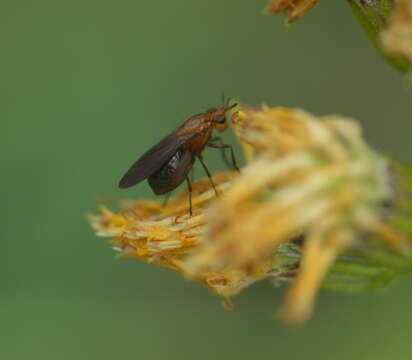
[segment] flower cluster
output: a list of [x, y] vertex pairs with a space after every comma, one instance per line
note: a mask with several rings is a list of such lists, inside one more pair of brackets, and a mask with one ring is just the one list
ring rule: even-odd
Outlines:
[[304, 321], [311, 313], [315, 297], [329, 270], [341, 254], [347, 250], [367, 247], [371, 239], [385, 242], [396, 251], [403, 251], [407, 246], [407, 240], [391, 227], [388, 209], [397, 195], [397, 188], [393, 180], [393, 171], [385, 158], [371, 149], [362, 138], [360, 126], [353, 120], [339, 116], [316, 117], [301, 109], [271, 108], [264, 106], [260, 109], [242, 107], [231, 117], [235, 131], [245, 150], [247, 162], [239, 174], [235, 172], [219, 173], [212, 178], [221, 196], [216, 197], [207, 178], [193, 184], [193, 217], [188, 212], [188, 194], [185, 190], [165, 205], [156, 201], [138, 201], [119, 213], [113, 213], [103, 206], [101, 214], [90, 217], [98, 235], [112, 237], [111, 243], [122, 255], [169, 268], [202, 284], [230, 304], [230, 298], [251, 284], [263, 278], [293, 279], [282, 314], [287, 322], [294, 323]]

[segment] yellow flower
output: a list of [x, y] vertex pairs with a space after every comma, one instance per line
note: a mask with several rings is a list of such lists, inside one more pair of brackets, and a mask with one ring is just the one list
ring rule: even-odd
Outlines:
[[[339, 255], [346, 250], [365, 245], [364, 234], [375, 234], [396, 249], [400, 249], [406, 242], [382, 217], [383, 204], [393, 201], [394, 188], [391, 182], [388, 162], [368, 146], [362, 137], [360, 126], [354, 120], [338, 116], [316, 117], [300, 109], [270, 108], [263, 106], [261, 110], [242, 106], [232, 118], [236, 134], [245, 148], [248, 162], [240, 173], [230, 172], [215, 174], [214, 181], [221, 196], [217, 198], [207, 178], [193, 184], [193, 216], [189, 215], [187, 190], [184, 191], [164, 206], [159, 201], [139, 201], [119, 213], [113, 213], [103, 207], [101, 215], [92, 216], [91, 221], [99, 235], [113, 237], [111, 243], [122, 255], [169, 268], [202, 284], [216, 294], [224, 297], [230, 303], [229, 299], [251, 284], [263, 278], [284, 279], [294, 277], [282, 314], [289, 323], [303, 322], [311, 313], [315, 297], [328, 271]], [[286, 257], [281, 254], [297, 251], [298, 256]]]
[[317, 4], [319, 0], [270, 0], [269, 4], [266, 10], [269, 13], [289, 12], [287, 19], [287, 23], [291, 23], [304, 15], [309, 11]]

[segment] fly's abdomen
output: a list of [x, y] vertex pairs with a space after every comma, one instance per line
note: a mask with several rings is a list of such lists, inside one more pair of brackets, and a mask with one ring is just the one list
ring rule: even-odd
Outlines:
[[192, 167], [194, 162], [194, 159], [189, 150], [179, 149], [163, 166], [152, 175], [148, 179], [149, 184], [155, 194], [159, 195], [167, 193], [173, 190], [181, 184], [185, 180], [186, 176]]

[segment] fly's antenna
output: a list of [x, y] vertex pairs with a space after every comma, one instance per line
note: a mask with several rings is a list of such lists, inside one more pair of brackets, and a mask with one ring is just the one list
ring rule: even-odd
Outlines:
[[222, 91], [222, 96], [221, 94], [222, 102], [222, 108], [225, 112], [232, 109], [238, 105], [239, 104], [235, 103], [231, 105], [229, 105], [232, 100], [232, 98], [228, 97], [225, 96], [224, 91]]
[[237, 103], [236, 102], [230, 105], [229, 104], [231, 100], [229, 97], [226, 106], [225, 104], [224, 110], [225, 112], [230, 110], [234, 108], [239, 104]]
[[227, 105], [225, 101], [226, 98], [225, 97], [224, 91], [222, 91], [221, 96], [222, 104], [222, 108], [225, 108]]

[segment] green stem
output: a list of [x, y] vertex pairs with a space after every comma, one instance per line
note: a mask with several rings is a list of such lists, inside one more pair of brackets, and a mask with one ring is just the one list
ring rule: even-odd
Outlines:
[[391, 55], [383, 48], [380, 39], [381, 32], [387, 28], [388, 21], [394, 10], [394, 0], [347, 0], [359, 22], [364, 29], [370, 40], [376, 48], [385, 58], [389, 62], [402, 73], [409, 71], [409, 65], [404, 58]]

